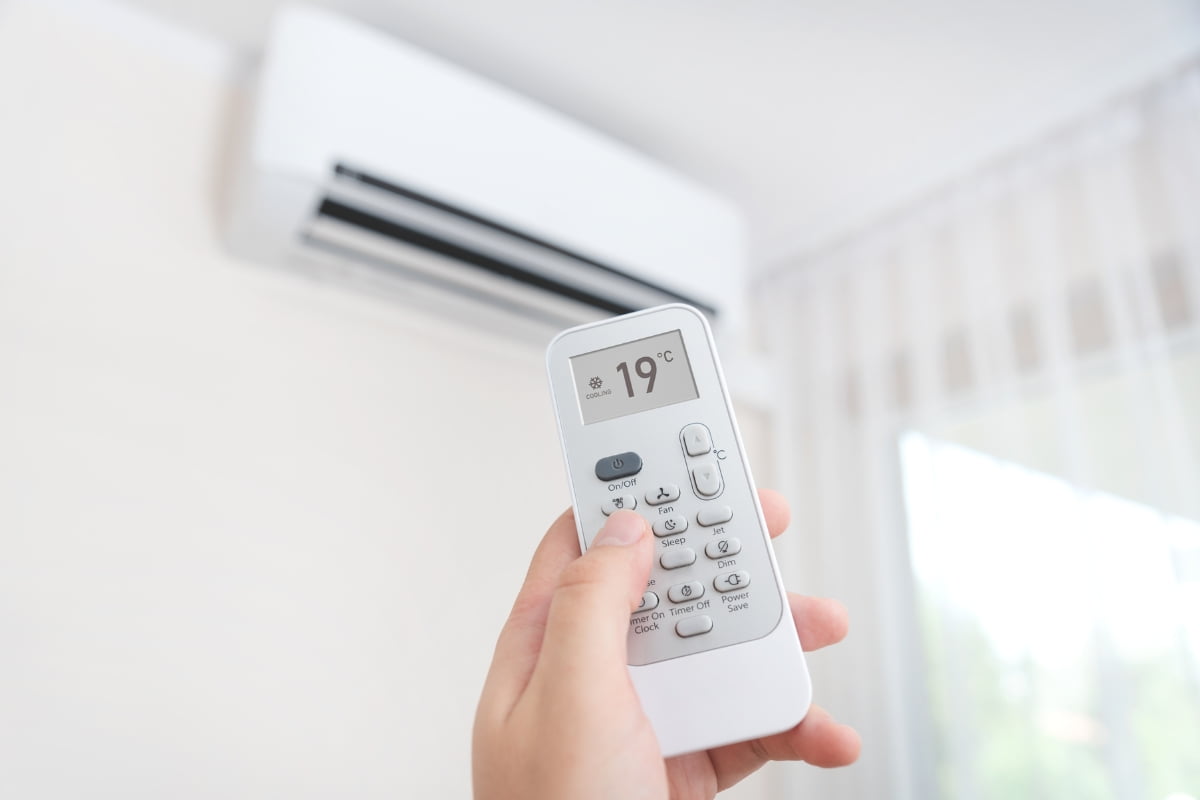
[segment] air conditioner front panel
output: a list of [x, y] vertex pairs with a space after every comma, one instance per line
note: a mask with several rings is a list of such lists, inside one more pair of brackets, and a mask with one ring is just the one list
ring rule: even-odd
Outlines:
[[[486, 302], [486, 294], [448, 254], [467, 252], [486, 275], [476, 276], [481, 286], [493, 285], [497, 304], [516, 304], [516, 293], [527, 292], [526, 306], [575, 308], [571, 323], [588, 315], [681, 300], [701, 306], [726, 327], [740, 308], [746, 256], [740, 215], [722, 198], [624, 146], [530, 100], [366, 26], [314, 8], [287, 7], [276, 16], [254, 94], [235, 188], [230, 241], [236, 251], [270, 262], [302, 261], [347, 263], [357, 257], [379, 271], [380, 280], [419, 280]], [[410, 260], [421, 267], [383, 269]]]

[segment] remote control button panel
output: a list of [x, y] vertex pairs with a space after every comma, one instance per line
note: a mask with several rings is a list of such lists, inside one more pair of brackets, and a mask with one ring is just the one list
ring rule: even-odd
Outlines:
[[754, 639], [768, 634], [780, 620], [782, 603], [760, 521], [737, 457], [728, 430], [722, 437], [720, 425], [692, 422], [673, 432], [658, 433], [656, 442], [639, 442], [637, 451], [604, 456], [596, 462], [596, 476], [605, 475], [590, 492], [601, 515], [592, 516], [598, 529], [605, 517], [620, 509], [633, 510], [648, 519], [655, 538], [656, 554], [646, 591], [630, 618], [629, 637], [630, 664], [641, 665]]

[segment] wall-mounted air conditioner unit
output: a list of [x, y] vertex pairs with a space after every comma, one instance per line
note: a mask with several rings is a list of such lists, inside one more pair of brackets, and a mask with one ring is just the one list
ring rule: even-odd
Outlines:
[[561, 326], [665, 302], [684, 301], [706, 310], [720, 328], [737, 316], [746, 259], [740, 216], [721, 198], [622, 145], [503, 88], [355, 22], [310, 8], [289, 8], [277, 16], [245, 118], [232, 199], [229, 239], [233, 251], [265, 262], [298, 267], [361, 282], [474, 318], [496, 319], [549, 331]]

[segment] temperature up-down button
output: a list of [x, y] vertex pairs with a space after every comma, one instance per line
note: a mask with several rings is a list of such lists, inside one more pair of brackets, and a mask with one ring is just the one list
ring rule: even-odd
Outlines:
[[603, 481], [611, 481], [636, 474], [641, 471], [643, 464], [641, 457], [636, 452], [627, 452], [602, 458], [596, 463], [595, 472], [597, 478]]
[[697, 493], [703, 497], [713, 497], [719, 494], [722, 489], [721, 473], [715, 461], [704, 461], [691, 470], [694, 487]]
[[712, 444], [708, 429], [703, 424], [695, 423], [685, 427], [682, 432], [682, 438], [687, 455], [693, 457], [709, 453], [712, 449]]

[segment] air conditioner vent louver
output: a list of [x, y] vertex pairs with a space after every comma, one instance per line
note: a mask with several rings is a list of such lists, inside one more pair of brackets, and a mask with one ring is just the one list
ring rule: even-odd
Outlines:
[[[319, 245], [331, 244], [333, 238], [345, 249], [347, 236], [374, 236], [392, 243], [398, 243], [448, 260], [434, 262], [436, 274], [429, 277], [444, 285], [476, 282], [479, 276], [465, 277], [472, 271], [512, 282], [611, 314], [621, 314], [663, 303], [685, 301], [716, 317], [717, 310], [700, 299], [676, 292], [624, 271], [368, 173], [338, 163], [329, 190], [321, 200], [314, 219], [304, 234], [307, 241]], [[332, 224], [341, 230], [337, 237], [327, 237]], [[422, 260], [410, 259], [410, 269], [420, 269]]]
[[497, 312], [553, 328], [669, 302], [684, 302], [702, 309], [715, 321], [736, 318], [745, 267], [740, 216], [720, 198], [634, 152], [520, 96], [378, 32], [320, 10], [289, 6], [275, 17], [239, 155], [242, 164], [234, 179], [228, 240], [233, 251], [269, 263], [317, 270], [398, 296], [405, 296], [496, 327]]

